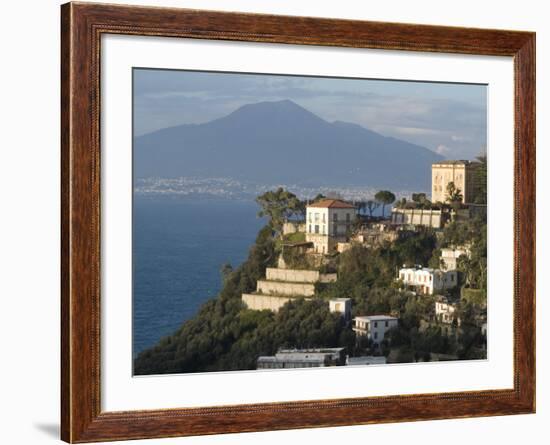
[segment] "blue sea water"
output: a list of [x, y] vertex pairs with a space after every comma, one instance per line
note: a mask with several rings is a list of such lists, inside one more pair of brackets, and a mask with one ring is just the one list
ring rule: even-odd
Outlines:
[[134, 201], [133, 238], [133, 346], [134, 356], [141, 351], [156, 344], [160, 338], [173, 332], [184, 322], [195, 315], [202, 303], [216, 296], [221, 287], [221, 265], [229, 262], [234, 268], [245, 260], [259, 230], [265, 222], [256, 216], [259, 207], [252, 201], [213, 200], [203, 199], [145, 198], [137, 196]]

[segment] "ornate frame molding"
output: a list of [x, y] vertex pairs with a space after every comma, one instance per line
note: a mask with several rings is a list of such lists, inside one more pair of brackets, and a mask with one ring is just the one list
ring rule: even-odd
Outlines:
[[[84, 442], [330, 426], [529, 413], [535, 412], [535, 33], [328, 19], [82, 3], [69, 3], [61, 6], [61, 110], [61, 198], [62, 202], [61, 285], [62, 372], [61, 381], [61, 437], [68, 442]], [[100, 141], [100, 62], [102, 34], [121, 34], [366, 48], [508, 56], [514, 57], [515, 77], [515, 196], [514, 313], [514, 389], [503, 390], [255, 404], [219, 407], [120, 412], [101, 412], [100, 405]]]

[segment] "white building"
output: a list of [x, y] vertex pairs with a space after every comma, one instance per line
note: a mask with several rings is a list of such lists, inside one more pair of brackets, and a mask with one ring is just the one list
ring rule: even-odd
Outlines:
[[331, 313], [340, 313], [345, 320], [349, 320], [351, 317], [351, 298], [337, 298], [329, 300], [329, 309]]
[[[440, 300], [435, 302], [435, 314], [437, 319], [441, 322], [451, 324], [457, 316], [456, 312], [457, 310], [457, 305], [448, 302], [444, 300]], [[460, 325], [460, 321], [458, 318], [457, 321]]]
[[452, 248], [442, 248], [440, 257], [442, 261], [442, 270], [457, 270], [457, 262], [458, 258], [462, 255], [468, 255], [468, 251], [464, 248], [450, 249]]
[[345, 348], [341, 347], [339, 348], [326, 348], [304, 349], [281, 349], [273, 356], [260, 356], [257, 360], [257, 369], [272, 369], [295, 368], [314, 367], [337, 366], [345, 364], [344, 352]]
[[385, 356], [361, 356], [357, 357], [346, 357], [346, 365], [349, 366], [372, 365], [379, 365], [388, 363]]
[[338, 242], [345, 242], [356, 218], [356, 208], [351, 204], [341, 200], [335, 199], [323, 199], [306, 206], [306, 241], [313, 243], [315, 253], [325, 254], [335, 251]]
[[386, 333], [391, 329], [398, 326], [398, 318], [386, 315], [372, 315], [370, 316], [359, 316], [353, 319], [353, 329], [357, 336], [367, 336], [369, 340], [376, 344], [380, 344], [383, 340]]
[[435, 292], [439, 292], [444, 290], [453, 288], [457, 286], [457, 271], [453, 270], [445, 271], [437, 269], [427, 268], [402, 268], [399, 272], [399, 279], [408, 287], [412, 287], [416, 289], [416, 291], [422, 294], [431, 295]]

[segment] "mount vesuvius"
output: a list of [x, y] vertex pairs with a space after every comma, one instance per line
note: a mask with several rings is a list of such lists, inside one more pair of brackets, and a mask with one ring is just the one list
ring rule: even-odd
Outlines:
[[134, 138], [134, 174], [136, 178], [154, 177], [227, 177], [256, 183], [277, 184], [295, 184], [305, 186], [362, 186], [406, 190], [429, 191], [431, 178], [431, 164], [444, 158], [427, 148], [394, 138], [384, 136], [359, 125], [342, 122], [328, 122], [293, 102], [285, 100], [274, 102], [262, 102], [243, 106], [226, 116], [203, 124], [186, 124], [163, 129]]

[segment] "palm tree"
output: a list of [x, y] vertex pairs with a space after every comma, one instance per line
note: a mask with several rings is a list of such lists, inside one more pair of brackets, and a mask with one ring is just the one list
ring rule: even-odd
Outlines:
[[463, 195], [461, 189], [457, 188], [455, 184], [452, 181], [447, 184], [446, 192], [447, 190], [447, 201], [452, 204], [454, 203], [458, 203], [462, 202], [463, 198]]

